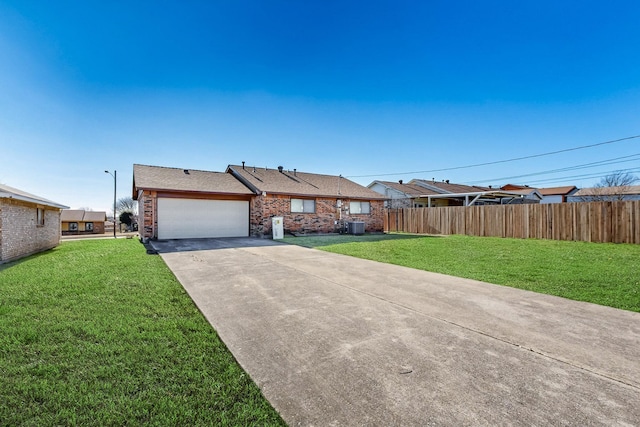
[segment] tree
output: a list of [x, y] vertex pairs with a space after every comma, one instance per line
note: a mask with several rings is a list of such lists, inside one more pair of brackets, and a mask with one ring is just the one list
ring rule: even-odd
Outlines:
[[120, 214], [119, 218], [120, 222], [126, 224], [130, 228], [133, 222], [133, 214], [130, 212], [125, 211]]
[[602, 178], [600, 182], [597, 186], [604, 187], [627, 187], [639, 181], [638, 177], [628, 172], [617, 171], [613, 173]]
[[123, 213], [128, 212], [132, 214], [131, 216], [137, 215], [137, 202], [130, 197], [124, 197], [117, 200], [117, 208], [118, 212]]
[[629, 191], [629, 187], [640, 180], [638, 177], [628, 172], [617, 171], [605, 176], [604, 176], [596, 186], [591, 189], [588, 193], [583, 195], [583, 201], [618, 201], [625, 200]]

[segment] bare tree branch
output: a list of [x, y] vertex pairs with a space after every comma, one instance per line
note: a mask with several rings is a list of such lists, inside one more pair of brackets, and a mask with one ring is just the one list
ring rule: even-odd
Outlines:
[[640, 179], [636, 176], [627, 172], [617, 171], [602, 178], [598, 184], [581, 197], [582, 201], [617, 201], [626, 200], [628, 197], [629, 187]]
[[117, 200], [117, 208], [118, 212], [122, 213], [124, 212], [128, 212], [132, 214], [137, 214], [137, 202], [135, 201], [130, 197], [124, 197]]

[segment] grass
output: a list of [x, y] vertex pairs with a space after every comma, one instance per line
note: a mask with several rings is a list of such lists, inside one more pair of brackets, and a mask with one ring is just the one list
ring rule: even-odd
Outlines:
[[401, 234], [387, 235], [288, 237], [285, 242], [342, 254], [492, 283], [633, 311], [640, 312], [640, 272], [638, 268], [640, 257], [640, 245], [591, 243], [567, 241], [509, 239], [463, 236], [430, 237]]
[[145, 248], [135, 240], [118, 239], [68, 242], [53, 250], [0, 267], [0, 424], [32, 426], [49, 425], [230, 425], [284, 425], [283, 421], [262, 395], [259, 389], [241, 368], [160, 258], [146, 254]]

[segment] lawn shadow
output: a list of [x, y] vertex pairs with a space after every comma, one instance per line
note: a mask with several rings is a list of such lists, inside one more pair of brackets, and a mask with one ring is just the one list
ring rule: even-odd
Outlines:
[[440, 238], [444, 236], [428, 235], [406, 234], [377, 234], [351, 235], [344, 234], [326, 235], [309, 235], [285, 238], [284, 242], [310, 248], [314, 248], [327, 246], [346, 243], [369, 242], [374, 242], [394, 240], [420, 239], [425, 238]]
[[0, 263], [0, 272], [7, 270], [12, 267], [19, 265], [25, 262], [33, 260], [43, 256], [48, 256], [58, 248], [54, 247], [37, 253], [25, 256], [21, 258], [10, 261], [4, 263]]

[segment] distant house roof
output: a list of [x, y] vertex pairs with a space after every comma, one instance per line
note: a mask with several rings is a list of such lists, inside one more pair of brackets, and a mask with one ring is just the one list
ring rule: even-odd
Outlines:
[[264, 192], [274, 194], [280, 194], [304, 196], [319, 196], [374, 200], [384, 200], [384, 196], [366, 187], [360, 185], [341, 176], [327, 175], [286, 170], [272, 169], [261, 167], [229, 165], [227, 171], [245, 184], [257, 194]]
[[48, 206], [60, 209], [65, 209], [69, 207], [41, 197], [18, 189], [5, 185], [0, 184], [0, 198], [14, 199], [41, 205]]
[[640, 186], [636, 185], [637, 186], [629, 186], [607, 187], [602, 187], [584, 188], [579, 190], [572, 195], [576, 197], [585, 196], [601, 196], [618, 195], [622, 194], [627, 195], [636, 195], [640, 194]]
[[369, 187], [377, 183], [397, 191], [405, 194], [408, 198], [418, 197], [422, 195], [437, 194], [441, 194], [437, 192], [415, 184], [395, 182], [385, 181], [380, 181], [376, 180], [371, 183]]
[[85, 210], [76, 210], [66, 209], [61, 212], [61, 221], [66, 222], [76, 222], [83, 221], [84, 214]]
[[106, 212], [102, 211], [94, 211], [76, 210], [66, 209], [61, 212], [61, 221], [66, 222], [104, 222], [106, 219]]
[[559, 187], [538, 188], [539, 193], [543, 196], [564, 195], [568, 195], [577, 190], [577, 186], [563, 186]]
[[445, 181], [444, 182], [440, 182], [432, 180], [416, 179], [412, 179], [408, 184], [414, 184], [424, 188], [430, 189], [438, 194], [448, 194], [471, 193], [491, 190], [489, 188], [485, 187], [450, 183]]
[[102, 211], [85, 211], [84, 217], [84, 221], [95, 222], [101, 222], [106, 221], [106, 212]]
[[133, 199], [137, 200], [138, 192], [139, 189], [166, 191], [177, 191], [201, 193], [228, 194], [241, 195], [249, 195], [254, 194], [248, 188], [228, 173], [206, 171], [165, 167], [134, 164], [133, 175]]

